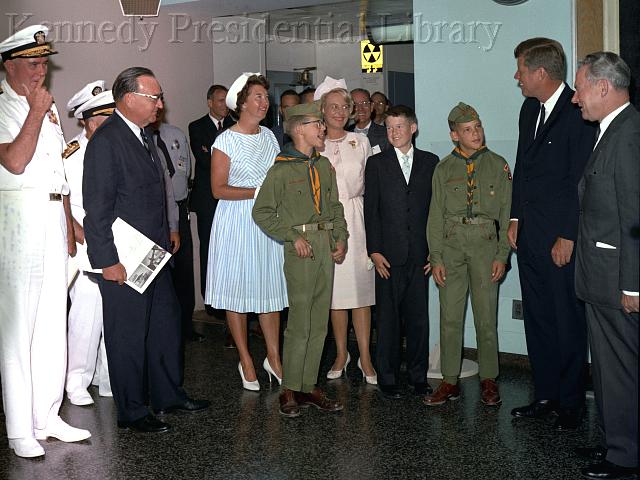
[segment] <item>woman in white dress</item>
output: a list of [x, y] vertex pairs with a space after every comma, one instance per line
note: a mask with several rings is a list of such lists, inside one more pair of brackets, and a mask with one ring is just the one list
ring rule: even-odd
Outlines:
[[277, 140], [270, 130], [259, 125], [265, 116], [269, 107], [267, 79], [258, 74], [242, 74], [231, 87], [227, 96], [227, 105], [238, 114], [238, 122], [217, 137], [212, 148], [212, 174], [211, 179], [213, 195], [219, 199], [212, 226], [209, 249], [205, 303], [226, 311], [226, 318], [240, 357], [238, 368], [244, 388], [255, 391], [260, 389], [253, 360], [248, 349], [247, 334], [247, 312], [257, 312], [267, 348], [267, 356], [263, 362], [263, 368], [281, 383], [282, 369], [279, 351], [280, 311], [288, 305], [286, 286], [283, 270], [283, 246], [268, 236], [254, 223], [251, 215], [256, 189], [261, 184], [279, 151]]
[[372, 363], [370, 353], [371, 307], [375, 302], [374, 272], [371, 268], [367, 253], [363, 210], [364, 174], [366, 159], [372, 154], [370, 145], [366, 136], [358, 133], [348, 132], [344, 129], [353, 108], [353, 102], [345, 88], [333, 88], [321, 96], [321, 102], [326, 128], [325, 148], [322, 154], [328, 158], [336, 171], [339, 198], [343, 205], [349, 232], [349, 250], [342, 265], [336, 265], [335, 270], [331, 312], [331, 322], [336, 344], [337, 356], [326, 378], [331, 379], [338, 378], [345, 372], [350, 361], [350, 356], [347, 348], [348, 314], [350, 309], [359, 351], [358, 367], [367, 383], [377, 384], [377, 376]]

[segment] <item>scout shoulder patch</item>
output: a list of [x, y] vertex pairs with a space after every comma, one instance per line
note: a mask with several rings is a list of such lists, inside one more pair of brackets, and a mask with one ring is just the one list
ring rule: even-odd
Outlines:
[[65, 149], [62, 154], [62, 158], [65, 159], [69, 158], [72, 154], [79, 150], [80, 146], [78, 141], [75, 140], [68, 143], [66, 148]]
[[505, 162], [503, 169], [507, 174], [508, 180], [512, 181], [512, 175], [508, 164]]

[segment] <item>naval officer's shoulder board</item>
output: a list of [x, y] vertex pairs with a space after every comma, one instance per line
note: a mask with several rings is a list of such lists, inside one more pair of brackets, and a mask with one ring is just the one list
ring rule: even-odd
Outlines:
[[70, 142], [69, 142], [66, 147], [62, 154], [63, 159], [67, 159], [77, 151], [81, 148], [80, 147], [78, 140], [74, 140]]

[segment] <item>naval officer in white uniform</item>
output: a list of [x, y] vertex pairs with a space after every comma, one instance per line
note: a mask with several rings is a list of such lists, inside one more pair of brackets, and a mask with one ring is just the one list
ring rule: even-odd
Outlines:
[[[79, 272], [68, 291], [71, 301], [68, 323], [68, 360], [66, 386], [67, 396], [72, 404], [81, 406], [93, 404], [93, 399], [87, 389], [94, 378], [94, 383], [98, 385], [100, 396], [111, 396], [111, 391], [103, 335], [102, 301], [97, 281], [87, 273]], [[84, 126], [83, 131], [69, 143], [63, 156], [66, 175], [70, 190], [70, 200], [75, 234], [78, 250], [85, 249], [83, 221], [85, 215], [82, 196], [82, 184], [84, 155], [87, 143], [96, 130], [114, 111], [115, 105], [111, 91], [104, 91], [104, 81], [97, 81], [88, 84], [71, 99], [67, 107]]]
[[44, 455], [44, 450], [37, 440], [54, 437], [67, 442], [79, 441], [90, 437], [90, 432], [69, 426], [58, 415], [63, 396], [66, 365], [66, 311], [67, 289], [66, 273], [68, 253], [76, 253], [69, 209], [62, 204], [68, 205], [69, 188], [65, 179], [62, 156], [65, 144], [57, 110], [51, 95], [43, 85], [48, 67], [48, 56], [56, 53], [46, 41], [47, 27], [36, 25], [22, 30], [0, 43], [0, 52], [7, 77], [1, 82], [0, 107], [0, 372], [9, 445], [19, 457], [34, 457]]

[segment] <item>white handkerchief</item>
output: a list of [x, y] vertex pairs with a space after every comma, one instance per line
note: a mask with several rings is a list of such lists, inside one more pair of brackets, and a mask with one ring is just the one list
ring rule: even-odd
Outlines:
[[381, 152], [380, 146], [378, 145], [374, 145], [376, 146], [372, 147], [372, 152], [373, 154], [377, 154]]
[[595, 244], [596, 247], [599, 248], [607, 249], [611, 249], [615, 250], [616, 248], [615, 246], [602, 242], [597, 241]]

